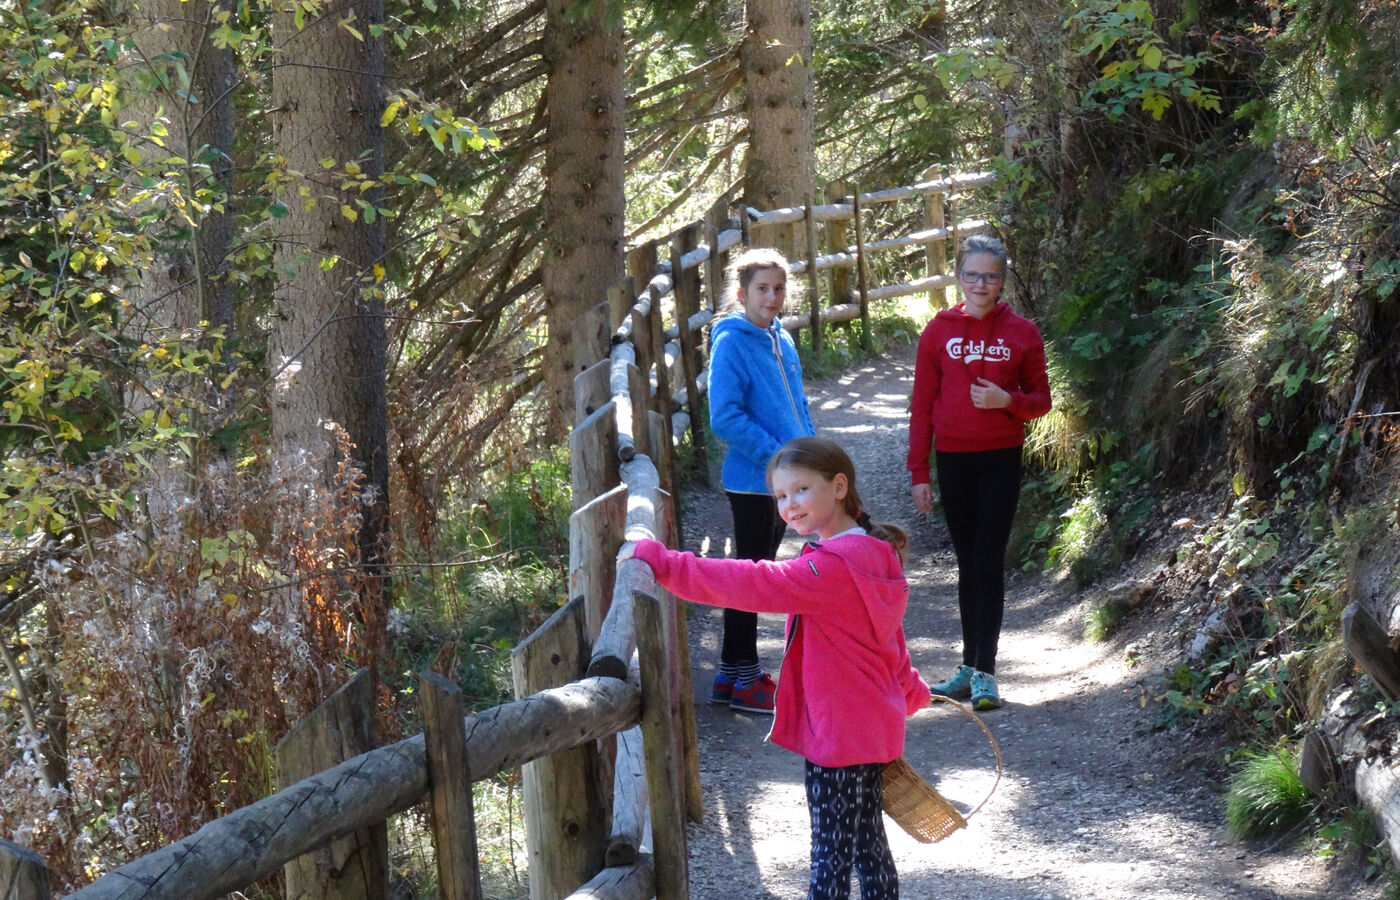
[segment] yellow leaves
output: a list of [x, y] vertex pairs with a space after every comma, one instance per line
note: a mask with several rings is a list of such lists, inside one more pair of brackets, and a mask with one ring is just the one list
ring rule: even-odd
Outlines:
[[380, 123], [381, 127], [386, 127], [394, 121], [399, 111], [403, 106], [403, 102], [397, 98], [389, 102], [381, 118]]
[[358, 220], [358, 215], [357, 211], [347, 204], [341, 204], [340, 209], [341, 212], [344, 217], [353, 222]]
[[373, 266], [373, 272], [374, 280], [376, 284], [382, 283], [386, 275], [386, 269], [382, 264], [376, 263]]

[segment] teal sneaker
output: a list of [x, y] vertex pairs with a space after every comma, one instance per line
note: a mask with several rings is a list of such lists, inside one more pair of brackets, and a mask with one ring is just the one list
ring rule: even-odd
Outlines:
[[998, 709], [1004, 705], [999, 695], [996, 681], [993, 675], [979, 670], [974, 670], [971, 675], [971, 704], [975, 710], [982, 711]]
[[972, 694], [974, 671], [969, 665], [960, 665], [954, 675], [946, 680], [930, 686], [931, 693], [937, 695], [959, 700], [967, 700]]

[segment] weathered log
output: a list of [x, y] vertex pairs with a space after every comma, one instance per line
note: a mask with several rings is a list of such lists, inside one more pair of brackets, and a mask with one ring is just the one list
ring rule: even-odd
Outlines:
[[1392, 702], [1400, 697], [1400, 656], [1391, 645], [1387, 636], [1366, 608], [1359, 602], [1353, 602], [1344, 611], [1341, 618], [1343, 645], [1355, 661], [1375, 682]]
[[27, 848], [0, 838], [0, 900], [50, 900], [51, 892], [48, 869], [43, 859]]
[[637, 400], [647, 396], [645, 375], [635, 363], [635, 349], [629, 344], [619, 344], [614, 346], [610, 355], [610, 386], [617, 432], [617, 458], [625, 463], [639, 452], [646, 453], [645, 416], [646, 404]]
[[[72, 900], [213, 900], [273, 873], [286, 862], [335, 839], [384, 820], [421, 802], [428, 789], [425, 742], [421, 734], [361, 755], [208, 824], [186, 838], [110, 872], [68, 897]], [[552, 753], [611, 735], [640, 721], [640, 691], [621, 679], [590, 678], [475, 714], [464, 721], [476, 781]]]
[[655, 880], [652, 856], [643, 854], [634, 862], [628, 865], [606, 868], [586, 884], [570, 895], [564, 900], [648, 900], [655, 896]]
[[[648, 434], [651, 447], [651, 457], [656, 465], [660, 488], [669, 493], [673, 488], [674, 448], [669, 417], [653, 410], [649, 412], [648, 425]], [[660, 532], [659, 526], [656, 530]]]
[[591, 500], [573, 513], [570, 518], [569, 596], [584, 602], [587, 631], [590, 641], [597, 639], [610, 604], [616, 575], [616, 554], [624, 539], [627, 507], [627, 487], [620, 484], [604, 494]]
[[813, 213], [814, 203], [812, 194], [808, 192], [805, 196], [803, 224], [806, 249], [805, 260], [811, 329], [810, 346], [813, 352], [821, 352], [823, 341], [821, 323], [821, 296], [818, 284], [815, 262], [818, 252], [816, 233], [816, 221]]
[[[591, 742], [535, 760], [522, 766], [522, 795], [530, 873], [529, 884], [531, 900], [550, 900], [564, 896], [602, 869], [610, 802], [601, 792], [600, 760], [596, 747]], [[513, 650], [511, 657], [513, 681], [517, 697], [524, 697], [572, 682], [580, 676], [588, 656], [588, 640], [583, 601], [576, 597], [556, 612]], [[613, 779], [605, 780], [609, 789]]]
[[1387, 842], [1393, 858], [1400, 858], [1400, 775], [1387, 757], [1364, 759], [1357, 763], [1355, 775], [1355, 789], [1359, 802], [1370, 814]]
[[613, 787], [613, 815], [611, 832], [605, 846], [604, 864], [610, 867], [626, 865], [638, 859], [648, 822], [645, 785], [646, 774], [640, 727], [634, 727], [618, 734]]
[[654, 596], [638, 592], [634, 598], [643, 698], [641, 723], [651, 816], [654, 856], [656, 863], [656, 900], [688, 900], [688, 869], [684, 793], [680, 761], [684, 752], [679, 716], [679, 677], [675, 626], [676, 603], [660, 601]]
[[[996, 175], [992, 172], [982, 172], [931, 180], [917, 184], [859, 194], [860, 203], [865, 207], [916, 197], [930, 193], [945, 193], [995, 183]], [[769, 211], [747, 210], [755, 223], [764, 226], [772, 226], [797, 222], [803, 218], [804, 211], [802, 207], [785, 207]], [[838, 203], [814, 207], [813, 212], [818, 221], [851, 218], [853, 213], [852, 204]]]
[[[678, 235], [672, 247], [672, 268], [683, 273], [677, 276], [675, 291], [676, 313], [676, 340], [680, 350], [681, 378], [686, 399], [691, 408], [691, 439], [702, 480], [708, 482], [708, 458], [704, 426], [707, 416], [704, 397], [698, 389], [698, 376], [704, 367], [697, 339], [697, 330], [690, 322], [700, 315], [700, 300], [701, 286], [699, 273], [684, 273], [681, 262], [686, 252], [696, 244], [698, 234], [697, 226], [692, 225]], [[680, 431], [672, 430], [678, 436]]]
[[[636, 590], [654, 594], [655, 584], [650, 567], [635, 559], [629, 559], [618, 565], [611, 604], [600, 633], [594, 644], [592, 660], [587, 671], [590, 676], [626, 677], [627, 663], [637, 645], [633, 621], [632, 593]], [[656, 510], [661, 494], [657, 470], [648, 456], [637, 456], [621, 466], [621, 478], [628, 487], [626, 540], [645, 538], [659, 539]]]
[[[283, 788], [373, 749], [379, 743], [374, 721], [374, 677], [371, 669], [362, 668], [345, 684], [293, 727], [277, 746], [278, 783]], [[380, 820], [288, 862], [284, 868], [287, 900], [377, 900], [389, 896], [387, 824]]]
[[475, 822], [470, 760], [464, 729], [465, 709], [460, 686], [439, 674], [430, 671], [419, 674], [419, 699], [424, 721], [425, 756], [429, 774], [430, 814], [440, 898], [444, 900], [479, 900], [483, 897]]
[[[989, 223], [981, 219], [973, 219], [954, 224], [951, 228], [923, 230], [899, 237], [879, 240], [866, 243], [865, 248], [867, 253], [880, 252], [923, 244], [941, 237], [951, 240], [962, 234], [979, 233], [988, 229]], [[841, 247], [815, 258], [814, 265], [818, 271], [854, 268], [856, 264], [856, 246], [850, 245]], [[791, 275], [805, 274], [808, 263], [800, 260], [790, 264], [789, 269]]]

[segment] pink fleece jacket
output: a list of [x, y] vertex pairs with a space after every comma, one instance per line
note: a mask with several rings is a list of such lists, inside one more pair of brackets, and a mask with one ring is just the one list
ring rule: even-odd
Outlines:
[[892, 761], [903, 753], [906, 717], [930, 703], [930, 690], [911, 663], [902, 627], [908, 589], [896, 554], [888, 542], [857, 532], [805, 546], [799, 558], [777, 562], [702, 558], [647, 540], [637, 542], [634, 556], [650, 565], [659, 584], [685, 600], [757, 612], [788, 613], [787, 640], [775, 701], [775, 717], [769, 739], [821, 766], [841, 766]]

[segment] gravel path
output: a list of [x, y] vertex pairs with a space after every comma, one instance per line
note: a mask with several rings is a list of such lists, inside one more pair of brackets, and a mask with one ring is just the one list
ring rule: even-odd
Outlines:
[[[905, 899], [990, 900], [1173, 900], [1346, 898], [1380, 900], [1380, 886], [1359, 882], [1354, 867], [1336, 866], [1295, 845], [1276, 848], [1233, 844], [1223, 835], [1218, 736], [1152, 729], [1156, 704], [1142, 702], [1179, 651], [1169, 621], [1135, 635], [1131, 657], [1121, 642], [1089, 643], [1081, 637], [1088, 601], [1054, 580], [1017, 574], [1011, 578], [997, 674], [1007, 706], [982, 717], [1001, 745], [1006, 771], [993, 796], [965, 829], [934, 845], [919, 844], [886, 819]], [[691, 896], [697, 900], [795, 900], [806, 896], [809, 836], [800, 757], [764, 742], [770, 720], [705, 703], [718, 654], [720, 613], [691, 606], [689, 622], [706, 820], [691, 829]], [[909, 501], [904, 457], [913, 347], [808, 389], [818, 430], [842, 443], [855, 459], [861, 493], [874, 517], [899, 522], [911, 531], [911, 601], [905, 624], [912, 656], [927, 680], [940, 680], [960, 662], [952, 550], [940, 519], [919, 517]], [[906, 757], [965, 812], [983, 798], [994, 782], [995, 760], [982, 730], [956, 710], [940, 704], [911, 718]], [[695, 488], [681, 496], [687, 549], [712, 555], [725, 554], [732, 524], [722, 491]], [[781, 657], [782, 618], [762, 616], [759, 649], [769, 667]], [[796, 553], [799, 545], [791, 536], [782, 553]]]

